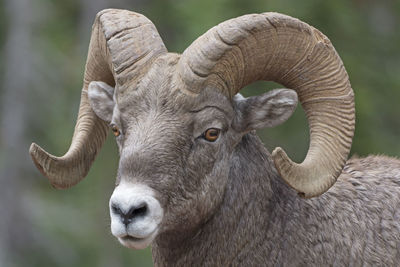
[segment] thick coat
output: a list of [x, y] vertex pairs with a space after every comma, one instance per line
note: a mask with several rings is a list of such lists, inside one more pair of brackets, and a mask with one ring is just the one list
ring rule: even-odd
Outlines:
[[257, 136], [248, 133], [232, 155], [230, 176], [223, 202], [211, 220], [206, 223], [195, 237], [184, 241], [168, 242], [168, 237], [158, 239], [152, 249], [156, 266], [397, 266], [400, 261], [400, 160], [382, 156], [370, 156], [366, 158], [353, 158], [349, 160], [334, 186], [320, 197], [309, 199], [299, 198], [295, 191], [289, 188], [278, 175], [271, 160], [264, 160], [270, 156]]

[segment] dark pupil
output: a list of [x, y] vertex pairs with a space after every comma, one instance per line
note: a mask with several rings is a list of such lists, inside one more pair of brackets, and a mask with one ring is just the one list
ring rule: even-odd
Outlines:
[[218, 131], [214, 129], [215, 130], [210, 130], [209, 132], [209, 136], [214, 137], [216, 137], [218, 135]]

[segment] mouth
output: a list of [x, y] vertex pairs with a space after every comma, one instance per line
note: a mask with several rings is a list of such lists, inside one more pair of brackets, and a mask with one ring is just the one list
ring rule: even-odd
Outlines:
[[120, 237], [118, 237], [119, 242], [124, 246], [134, 249], [143, 249], [149, 246], [153, 240], [157, 232], [157, 230], [155, 231], [146, 237], [142, 238], [136, 237], [133, 236], [128, 234], [124, 236]]
[[128, 235], [125, 236], [121, 237], [120, 238], [120, 239], [126, 242], [139, 242], [146, 239], [147, 238], [139, 238]]

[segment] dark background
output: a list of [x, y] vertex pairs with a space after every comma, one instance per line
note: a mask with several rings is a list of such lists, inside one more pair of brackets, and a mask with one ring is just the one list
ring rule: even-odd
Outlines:
[[[194, 40], [211, 27], [227, 19], [245, 14], [272, 11], [284, 13], [300, 19], [312, 25], [329, 37], [341, 57], [348, 72], [356, 98], [357, 121], [352, 153], [361, 156], [372, 154], [400, 155], [400, 104], [400, 1], [378, 0], [301, 0], [201, 0], [152, 0], [2, 0], [0, 6], [0, 169], [0, 266], [152, 266], [150, 250], [132, 251], [120, 246], [109, 232], [108, 200], [112, 192], [117, 168], [118, 155], [113, 138], [109, 138], [86, 179], [77, 186], [65, 191], [54, 190], [34, 167], [28, 155], [30, 142], [35, 141], [50, 152], [59, 155], [65, 153], [70, 143], [76, 118], [91, 27], [95, 14], [105, 7], [124, 8], [144, 14], [154, 22], [169, 51], [181, 53]], [[303, 110], [299, 107], [293, 117], [285, 124], [276, 128], [258, 131], [269, 150], [282, 145], [292, 158], [300, 162], [304, 157], [308, 147], [308, 130]], [[257, 94], [281, 85], [259, 82], [244, 91], [245, 95]]]

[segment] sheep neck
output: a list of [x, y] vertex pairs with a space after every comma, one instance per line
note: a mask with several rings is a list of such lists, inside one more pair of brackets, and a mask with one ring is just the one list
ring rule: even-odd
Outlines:
[[154, 266], [226, 266], [232, 263], [245, 263], [248, 256], [254, 254], [248, 252], [256, 250], [261, 246], [265, 247], [265, 242], [269, 221], [265, 219], [267, 214], [272, 214], [276, 201], [272, 192], [287, 190], [279, 178], [270, 159], [269, 154], [257, 136], [248, 133], [243, 139], [232, 156], [231, 163], [231, 168], [229, 180], [223, 202], [213, 217], [190, 238], [183, 240], [172, 240], [171, 236], [159, 239], [152, 247]]

